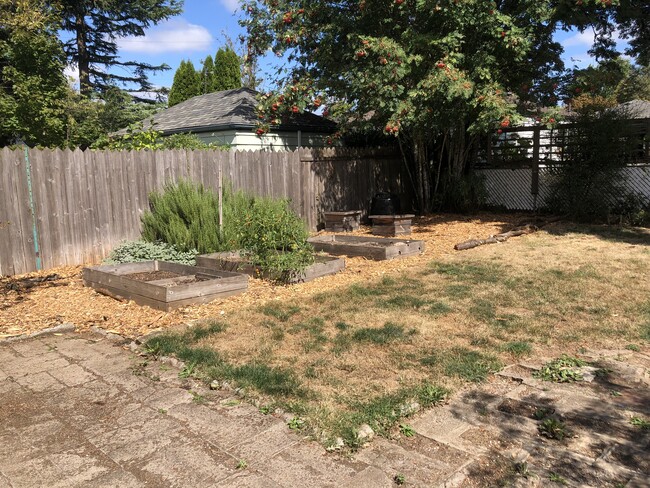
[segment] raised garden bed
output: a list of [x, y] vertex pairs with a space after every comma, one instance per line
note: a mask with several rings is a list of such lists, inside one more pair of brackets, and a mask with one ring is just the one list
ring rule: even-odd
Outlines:
[[403, 215], [370, 215], [369, 217], [372, 221], [372, 234], [377, 235], [390, 237], [400, 235], [406, 235], [411, 234], [411, 225], [414, 214], [405, 214]]
[[243, 274], [161, 261], [148, 261], [150, 262], [131, 263], [90, 267], [83, 270], [84, 283], [101, 293], [119, 299], [132, 300], [138, 304], [165, 311], [192, 304], [206, 303], [218, 298], [222, 298], [241, 293], [247, 289], [249, 277]]
[[360, 256], [375, 260], [384, 260], [400, 258], [416, 255], [423, 252], [425, 248], [424, 241], [417, 240], [397, 239], [392, 239], [372, 237], [337, 235], [325, 235], [313, 237], [308, 240], [316, 250], [335, 255]]
[[257, 266], [252, 265], [238, 250], [234, 252], [222, 252], [196, 256], [197, 265], [208, 268], [220, 270], [244, 273], [257, 278], [262, 278], [281, 281], [288, 283], [292, 283], [307, 282], [319, 277], [333, 274], [345, 268], [345, 259], [329, 256], [315, 255], [315, 262], [303, 271], [289, 276], [282, 276], [277, 273], [263, 271]]
[[323, 212], [325, 223], [325, 230], [333, 232], [350, 232], [359, 229], [361, 216], [361, 210], [356, 210], [352, 211], [330, 211]]

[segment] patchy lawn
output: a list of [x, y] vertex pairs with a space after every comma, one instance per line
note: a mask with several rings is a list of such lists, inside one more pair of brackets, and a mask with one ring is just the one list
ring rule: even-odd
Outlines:
[[187, 331], [170, 332], [152, 339], [146, 345], [154, 354], [177, 354], [197, 376], [235, 382], [260, 400], [265, 412], [279, 405], [305, 420], [294, 424], [329, 445], [339, 436], [351, 447], [358, 445], [357, 428], [365, 422], [382, 435], [390, 432], [401, 419], [419, 408], [440, 402], [448, 392], [482, 380], [502, 366], [528, 356], [550, 357], [578, 353], [584, 348], [622, 348], [648, 350], [650, 334], [650, 231], [554, 224], [535, 234], [511, 239], [506, 243], [481, 247], [468, 251], [440, 255], [433, 259], [407, 259], [373, 279], [368, 277], [328, 289], [326, 277], [314, 293], [287, 294], [199, 322]]

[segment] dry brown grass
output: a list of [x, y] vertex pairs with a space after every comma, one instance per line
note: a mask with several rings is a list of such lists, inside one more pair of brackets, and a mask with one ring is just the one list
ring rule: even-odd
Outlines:
[[[226, 331], [203, 340], [199, 345], [217, 349], [230, 364], [262, 363], [294, 374], [311, 395], [300, 403], [319, 427], [336, 431], [347, 417], [364, 409], [358, 405], [426, 381], [454, 389], [467, 381], [481, 381], [490, 369], [515, 360], [518, 354], [546, 357], [576, 353], [583, 348], [622, 348], [632, 344], [647, 350], [650, 330], [650, 232], [554, 225], [540, 232], [503, 243], [431, 259], [404, 260], [399, 269], [383, 270], [376, 277], [328, 289], [319, 285], [317, 293], [284, 296], [229, 313], [222, 321], [228, 325]], [[394, 334], [374, 336], [377, 342], [362, 338], [364, 328], [378, 330], [391, 323]], [[267, 398], [281, 403], [286, 399]]]
[[[342, 436], [360, 421], [378, 421], [392, 403], [382, 400], [426, 382], [454, 389], [469, 381], [480, 381], [492, 370], [521, 356], [546, 357], [577, 353], [583, 348], [609, 348], [635, 345], [646, 351], [650, 342], [650, 231], [552, 224], [537, 233], [462, 252], [453, 251], [453, 244], [471, 238], [482, 238], [509, 228], [522, 217], [485, 215], [470, 219], [454, 216], [418, 219], [413, 237], [426, 240], [426, 254], [399, 261], [375, 262], [357, 258], [348, 259], [345, 272], [309, 283], [279, 288], [254, 279], [247, 294], [222, 302], [165, 314], [132, 304], [120, 303], [81, 287], [76, 274], [69, 274], [70, 286], [33, 291], [28, 298], [0, 310], [0, 333], [7, 329], [9, 313], [19, 325], [32, 319], [43, 324], [54, 312], [79, 325], [98, 323], [130, 335], [186, 324], [195, 319], [212, 318], [226, 325], [225, 329], [190, 345], [210, 347], [231, 367], [261, 364], [295, 377], [307, 394], [264, 396], [263, 401], [281, 404], [311, 418], [313, 427]], [[51, 309], [41, 310], [39, 299]]]

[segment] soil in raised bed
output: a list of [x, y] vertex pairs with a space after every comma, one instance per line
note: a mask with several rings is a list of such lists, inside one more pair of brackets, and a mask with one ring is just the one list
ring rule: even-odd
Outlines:
[[132, 273], [124, 276], [130, 279], [147, 282], [165, 279], [176, 278], [182, 276], [177, 273], [161, 270], [145, 272]]

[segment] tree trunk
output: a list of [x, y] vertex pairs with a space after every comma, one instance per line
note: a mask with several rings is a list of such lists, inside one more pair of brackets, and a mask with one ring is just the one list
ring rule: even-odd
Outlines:
[[418, 205], [421, 212], [430, 212], [432, 207], [431, 194], [431, 184], [429, 163], [427, 155], [428, 153], [425, 139], [419, 135], [413, 138], [413, 155], [416, 171], [416, 188]]
[[90, 81], [89, 64], [89, 55], [86, 42], [86, 32], [87, 26], [85, 23], [85, 16], [83, 12], [80, 12], [76, 14], [75, 22], [76, 41], [78, 53], [77, 57], [78, 59], [79, 80], [80, 84], [80, 93], [88, 98], [92, 92], [92, 87]]

